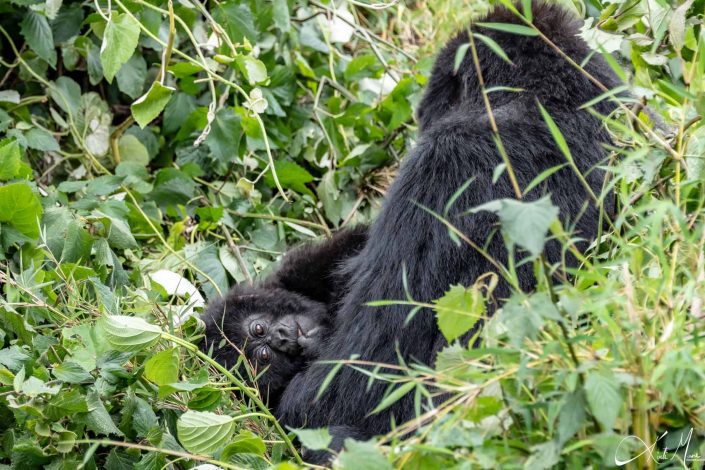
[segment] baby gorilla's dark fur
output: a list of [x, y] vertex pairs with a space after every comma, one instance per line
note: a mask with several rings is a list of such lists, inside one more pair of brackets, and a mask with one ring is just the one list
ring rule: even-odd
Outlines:
[[[321, 346], [330, 331], [333, 315], [338, 302], [344, 293], [344, 283], [339, 271], [345, 263], [360, 251], [365, 243], [367, 227], [360, 226], [340, 231], [329, 240], [315, 244], [305, 244], [285, 254], [279, 269], [258, 286], [237, 285], [224, 297], [210, 304], [202, 317], [206, 324], [206, 338], [201, 347], [206, 351], [213, 347], [213, 358], [227, 367], [235, 366], [242, 352], [256, 371], [265, 371], [257, 378], [257, 385], [272, 407], [291, 379], [319, 356]], [[244, 365], [241, 373], [246, 376]]]
[[[417, 146], [405, 159], [362, 251], [353, 261], [346, 291], [329, 339], [324, 343], [319, 360], [293, 379], [282, 396], [277, 412], [282, 424], [293, 427], [328, 427], [333, 437], [332, 448], [339, 449], [346, 437], [365, 438], [388, 432], [393, 422], [400, 424], [415, 417], [414, 393], [409, 393], [380, 413], [372, 413], [383, 397], [388, 384], [374, 381], [351, 367], [342, 367], [331, 382], [326, 379], [332, 366], [322, 362], [347, 359], [356, 354], [360, 360], [397, 365], [400, 356], [405, 361], [432, 365], [438, 352], [447, 344], [430, 310], [420, 311], [409, 321], [410, 306], [399, 304], [368, 306], [369, 301], [406, 299], [408, 294], [418, 301], [428, 303], [441, 297], [451, 284], [471, 285], [483, 274], [498, 269], [468, 244], [456, 245], [448, 234], [448, 228], [421, 207], [443, 214], [449, 199], [470, 179], [473, 183], [457, 197], [446, 218], [497, 262], [507, 264], [507, 248], [496, 232], [498, 217], [486, 211], [467, 214], [466, 210], [500, 198], [516, 198], [507, 170], [496, 178], [496, 167], [504, 162], [497, 148], [470, 50], [455, 71], [456, 50], [469, 41], [466, 33], [455, 38], [440, 52], [418, 112], [420, 132]], [[471, 29], [494, 39], [514, 63], [506, 63], [482, 41], [474, 40], [486, 87], [515, 87], [520, 93], [497, 88], [488, 96], [501, 139], [522, 191], [539, 174], [566, 162], [540, 113], [536, 101], [542, 103], [559, 126], [591, 191], [600, 195], [605, 173], [599, 166], [607, 156], [602, 144], [610, 139], [601, 120], [580, 107], [603, 92], [587, 77], [577, 70], [540, 37], [511, 34], [473, 24]], [[582, 249], [597, 236], [600, 216], [585, 187], [573, 170], [564, 166], [523, 197], [528, 202], [548, 194], [559, 209], [562, 222], [587, 242], [578, 245]], [[591, 53], [586, 44], [577, 35], [581, 24], [556, 5], [533, 4], [533, 23], [557, 46], [579, 64]], [[585, 62], [587, 72], [611, 90], [620, 82], [598, 54]], [[521, 289], [530, 291], [536, 283], [531, 263], [525, 263], [516, 269]], [[482, 21], [521, 24], [508, 10], [499, 8]], [[547, 243], [544, 254], [549, 263], [559, 264], [564, 257], [559, 243]], [[501, 279], [493, 294], [500, 303], [511, 295], [509, 283]], [[609, 114], [615, 106], [607, 99], [593, 106], [598, 113]], [[312, 457], [319, 461], [327, 458], [320, 455]], [[607, 213], [612, 209], [607, 197]]]

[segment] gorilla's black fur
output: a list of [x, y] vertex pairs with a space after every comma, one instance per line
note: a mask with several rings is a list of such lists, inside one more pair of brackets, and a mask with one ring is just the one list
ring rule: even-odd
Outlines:
[[[397, 305], [374, 307], [364, 305], [368, 301], [406, 299], [401, 270], [405, 264], [412, 298], [425, 303], [441, 297], [450, 284], [470, 285], [483, 273], [496, 270], [482, 255], [465, 244], [459, 247], [450, 239], [447, 228], [419, 205], [441, 214], [450, 197], [469, 179], [475, 180], [456, 201], [448, 219], [479, 246], [483, 246], [498, 223], [495, 215], [484, 211], [462, 216], [458, 213], [495, 199], [515, 197], [506, 172], [493, 184], [493, 171], [503, 161], [495, 146], [470, 50], [455, 74], [454, 60], [458, 47], [468, 42], [467, 34], [460, 34], [440, 52], [418, 113], [421, 129], [419, 143], [406, 159], [362, 250], [352, 266], [347, 296], [343, 299], [331, 337], [324, 344], [320, 360], [340, 360], [358, 354], [361, 360], [397, 364], [397, 350], [404, 359], [431, 365], [438, 351], [447, 344], [429, 310], [417, 313], [408, 324], [404, 324], [410, 307]], [[505, 33], [474, 25], [472, 29], [490, 37], [500, 45], [515, 65], [504, 62], [481, 41], [475, 40], [486, 87], [503, 86], [522, 88], [523, 92], [495, 91], [489, 95], [497, 126], [521, 188], [525, 188], [541, 171], [566, 163], [538, 110], [537, 100], [542, 103], [560, 127], [576, 163], [594, 192], [600, 194], [605, 172], [595, 168], [607, 156], [601, 143], [609, 141], [601, 120], [578, 108], [601, 93], [597, 86], [557, 54], [541, 38]], [[370, 414], [382, 397], [386, 384], [376, 383], [369, 388], [368, 377], [348, 367], [343, 366], [318, 400], [314, 399], [332, 366], [317, 363], [295, 377], [284, 392], [277, 413], [284, 425], [295, 427], [329, 427], [334, 437], [333, 448], [340, 448], [345, 437], [365, 438], [389, 431], [391, 422], [401, 423], [414, 417], [413, 395], [407, 395], [382, 413]], [[572, 170], [566, 167], [550, 176], [543, 185], [531, 191], [524, 199], [533, 200], [549, 192], [565, 225], [574, 224], [576, 234], [590, 241], [598, 230], [598, 210], [589, 200], [586, 190]], [[578, 64], [591, 52], [577, 35], [580, 23], [557, 6], [534, 4], [533, 11], [534, 24]], [[585, 70], [609, 88], [617, 86], [617, 79], [599, 55], [590, 59]], [[506, 264], [506, 247], [498, 234], [487, 245], [488, 255]], [[482, 21], [505, 23], [520, 23], [510, 12], [499, 8]], [[521, 289], [530, 289], [536, 284], [530, 264], [518, 269]], [[561, 260], [561, 248], [557, 243], [546, 245], [545, 256], [552, 264]], [[508, 298], [511, 288], [501, 280], [494, 293], [498, 299]], [[600, 114], [609, 114], [614, 106], [604, 101], [594, 107]]]
[[[301, 371], [319, 355], [322, 340], [329, 335], [332, 318], [343, 292], [344, 280], [339, 277], [339, 268], [362, 249], [366, 239], [367, 226], [342, 230], [325, 242], [301, 245], [285, 255], [279, 268], [260, 285], [254, 287], [243, 284], [233, 287], [226, 296], [210, 304], [202, 317], [206, 325], [205, 341], [200, 345], [205, 352], [213, 347], [213, 358], [229, 368], [237, 363], [241, 351], [255, 370], [267, 369], [256, 381], [262, 395], [268, 398], [269, 406], [274, 406], [284, 388], [295, 374]], [[262, 329], [260, 336], [252, 332], [251, 324], [259, 324]], [[264, 362], [260, 353], [264, 347], [269, 354]]]

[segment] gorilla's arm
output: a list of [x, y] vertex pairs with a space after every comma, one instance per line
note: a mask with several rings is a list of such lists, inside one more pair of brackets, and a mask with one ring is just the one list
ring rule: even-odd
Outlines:
[[367, 225], [361, 225], [350, 228], [345, 228], [336, 233], [329, 239], [321, 242], [304, 244], [293, 249], [285, 255], [278, 270], [266, 280], [263, 287], [278, 287], [304, 296], [310, 299], [330, 305], [335, 304], [344, 295], [345, 283], [339, 271], [351, 258], [360, 252], [366, 242], [368, 229]]

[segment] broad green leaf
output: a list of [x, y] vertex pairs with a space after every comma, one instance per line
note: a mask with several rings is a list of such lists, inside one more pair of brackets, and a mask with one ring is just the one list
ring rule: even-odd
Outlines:
[[613, 429], [622, 405], [622, 397], [620, 392], [619, 385], [611, 372], [605, 372], [593, 370], [588, 375], [585, 384], [585, 391], [588, 404], [593, 415], [604, 428], [605, 432]]
[[21, 24], [21, 32], [30, 48], [41, 58], [47, 62], [54, 68], [56, 64], [57, 58], [52, 31], [46, 17], [28, 9], [24, 14], [24, 18]]
[[89, 411], [85, 419], [87, 428], [99, 435], [110, 435], [123, 436], [123, 433], [118, 429], [104, 405], [97, 391], [91, 389], [87, 396], [87, 400]]
[[475, 208], [470, 212], [487, 211], [495, 212], [500, 218], [502, 230], [510, 242], [527, 250], [533, 257], [537, 256], [542, 252], [546, 239], [547, 232], [559, 213], [559, 209], [553, 205], [549, 195], [538, 200], [527, 202], [511, 199], [504, 199], [487, 203]]
[[502, 229], [507, 235], [510, 240], [529, 251], [532, 255], [537, 256], [542, 252], [548, 230], [550, 226], [559, 214], [559, 208], [553, 205], [549, 195], [536, 201], [530, 202], [524, 202], [511, 199], [502, 200], [502, 206], [498, 213], [502, 224]]
[[188, 411], [177, 420], [177, 431], [178, 437], [181, 443], [188, 451], [199, 454], [206, 454], [211, 455], [217, 450], [225, 446], [229, 442], [235, 427], [235, 422], [233, 417], [222, 415], [218, 415], [210, 412]]
[[683, 48], [685, 40], [686, 16], [687, 11], [689, 10], [694, 1], [695, 0], [687, 0], [677, 8], [676, 8], [670, 20], [669, 29], [669, 35], [671, 43], [676, 51], [680, 52]]
[[485, 306], [484, 297], [477, 286], [473, 286], [466, 288], [460, 285], [455, 285], [442, 297], [434, 302], [434, 309], [436, 316], [439, 329], [449, 343], [466, 333], [475, 325], [485, 312]]
[[288, 5], [287, 0], [273, 0], [272, 11], [273, 18], [275, 26], [283, 32], [288, 32], [290, 29], [290, 18], [289, 9]]
[[39, 227], [38, 222], [41, 218], [43, 210], [38, 198], [27, 183], [15, 183], [0, 187], [0, 222], [8, 223], [21, 233], [29, 238], [36, 239], [39, 235]]
[[134, 352], [143, 350], [151, 346], [159, 340], [162, 332], [158, 326], [150, 324], [141, 318], [115, 315], [110, 315], [102, 318], [99, 323], [111, 347], [115, 350], [129, 352]]
[[107, 25], [104, 32], [102, 44], [100, 50], [100, 62], [106, 79], [110, 84], [114, 77], [120, 69], [132, 56], [137, 46], [140, 33], [140, 28], [139, 23], [130, 16], [126, 14], [120, 14], [113, 12], [111, 20]]
[[165, 86], [158, 82], [154, 82], [146, 94], [135, 101], [131, 106], [132, 115], [141, 128], [144, 128], [162, 112], [171, 98], [174, 88]]
[[345, 439], [345, 451], [341, 453], [337, 461], [338, 465], [336, 468], [343, 470], [392, 470], [392, 466], [386, 458], [382, 454], [372, 441], [366, 442], [360, 442], [349, 439]]
[[32, 175], [32, 171], [30, 166], [23, 161], [23, 151], [16, 140], [6, 139], [0, 140], [0, 181], [6, 181], [18, 178], [29, 179]]
[[146, 148], [138, 138], [130, 134], [124, 134], [120, 139], [118, 143], [118, 147], [120, 154], [120, 162], [133, 162], [142, 166], [146, 166], [149, 162], [149, 154]]
[[91, 382], [94, 380], [93, 376], [86, 371], [83, 367], [76, 363], [68, 361], [66, 361], [53, 368], [53, 375], [59, 380], [68, 383], [72, 383], [76, 384], [84, 382]]
[[117, 83], [120, 90], [131, 98], [136, 99], [142, 95], [144, 91], [145, 83], [147, 76], [147, 63], [141, 54], [134, 54], [119, 70], [116, 75]]
[[319, 428], [317, 429], [291, 429], [301, 443], [304, 448], [311, 450], [326, 450], [332, 441], [332, 436], [327, 428]]
[[75, 220], [71, 220], [68, 225], [65, 237], [65, 241], [60, 260], [64, 263], [76, 263], [80, 261], [86, 262], [89, 260], [93, 243], [93, 237], [83, 228], [82, 224]]
[[48, 132], [39, 128], [33, 128], [25, 132], [24, 135], [28, 148], [47, 152], [48, 151], [58, 152], [60, 149], [59, 145], [55, 138]]
[[15, 90], [2, 90], [0, 93], [0, 102], [16, 104], [19, 104], [21, 99], [19, 92]]
[[232, 42], [242, 44], [245, 39], [254, 44], [258, 38], [258, 32], [254, 22], [252, 13], [247, 3], [239, 4], [233, 1], [222, 2], [215, 8], [214, 15], [220, 24], [224, 25], [226, 31]]
[[582, 426], [586, 418], [586, 404], [584, 395], [581, 389], [565, 396], [558, 418], [558, 438], [560, 443], [564, 443], [574, 436]]
[[74, 80], [66, 76], [61, 76], [56, 79], [54, 86], [50, 88], [50, 95], [53, 101], [65, 112], [71, 115], [75, 118], [77, 116], [81, 102], [81, 88]]
[[241, 124], [241, 117], [230, 108], [224, 108], [217, 112], [214, 120], [211, 125], [211, 131], [205, 141], [216, 159], [225, 164], [229, 165], [233, 160], [239, 156], [238, 149], [243, 132]]
[[237, 435], [232, 438], [232, 442], [226, 446], [220, 456], [224, 461], [229, 461], [232, 456], [236, 454], [245, 454], [264, 455], [266, 451], [266, 447], [261, 437], [248, 430], [242, 430]]
[[178, 382], [179, 360], [179, 353], [176, 347], [159, 352], [146, 361], [145, 366], [145, 375], [147, 379], [160, 386]]
[[[296, 163], [286, 160], [275, 161], [275, 167], [280, 184], [285, 188], [289, 188], [293, 189], [299, 193], [312, 195], [312, 191], [305, 185], [313, 181], [313, 176], [307, 170]], [[268, 186], [275, 187], [274, 177], [269, 171], [264, 178]]]
[[509, 23], [496, 23], [492, 22], [488, 23], [482, 22], [478, 22], [477, 25], [486, 28], [513, 34], [529, 36], [538, 36], [538, 31], [535, 29], [527, 26]]
[[263, 62], [251, 56], [238, 56], [236, 60], [238, 66], [242, 72], [246, 77], [251, 85], [263, 82], [267, 79], [267, 69]]

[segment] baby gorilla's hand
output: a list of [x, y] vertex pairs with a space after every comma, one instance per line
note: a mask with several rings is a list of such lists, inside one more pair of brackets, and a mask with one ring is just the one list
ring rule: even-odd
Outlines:
[[319, 326], [312, 329], [305, 334], [298, 337], [297, 340], [298, 345], [301, 347], [303, 356], [309, 359], [315, 359], [319, 356], [320, 352], [324, 328]]

